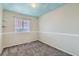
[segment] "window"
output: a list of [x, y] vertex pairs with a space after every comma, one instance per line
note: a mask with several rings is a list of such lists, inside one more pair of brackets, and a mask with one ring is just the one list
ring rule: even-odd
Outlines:
[[30, 32], [30, 22], [29, 18], [23, 19], [19, 17], [15, 17], [15, 31], [18, 32]]

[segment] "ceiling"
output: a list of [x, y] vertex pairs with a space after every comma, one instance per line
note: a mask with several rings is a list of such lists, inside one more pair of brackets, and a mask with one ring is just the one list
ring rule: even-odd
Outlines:
[[33, 8], [31, 5], [31, 3], [4, 3], [3, 6], [4, 9], [7, 10], [20, 13], [27, 15], [34, 16], [40, 16], [50, 11], [55, 9], [64, 5], [63, 3], [36, 3], [36, 8]]

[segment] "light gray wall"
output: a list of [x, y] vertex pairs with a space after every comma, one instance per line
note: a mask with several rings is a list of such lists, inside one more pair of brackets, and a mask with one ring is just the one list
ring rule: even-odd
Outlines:
[[2, 23], [3, 11], [2, 4], [0, 4], [0, 54], [2, 51]]
[[79, 4], [67, 4], [59, 8], [44, 15], [40, 17], [39, 21], [40, 21], [39, 25], [40, 29], [40, 41], [42, 41], [50, 45], [60, 49], [69, 53], [73, 55], [79, 55], [78, 51], [79, 53], [79, 45], [78, 47], [79, 43]]
[[41, 25], [40, 23], [41, 27], [39, 28], [43, 28], [39, 30], [41, 31], [50, 32], [55, 32], [66, 33], [75, 34], [79, 34], [79, 4], [68, 4], [66, 5], [61, 7], [53, 11], [48, 13], [40, 18], [41, 20]]
[[[3, 18], [5, 22], [2, 24], [6, 27], [4, 28], [3, 29], [3, 46], [4, 48], [7, 47], [20, 44], [26, 43], [37, 40], [38, 36], [38, 32], [37, 34], [38, 28], [38, 22], [37, 18], [29, 16], [26, 16], [18, 13], [12, 12], [5, 10], [3, 11], [3, 15], [4, 17]], [[15, 31], [15, 21], [13, 17], [15, 17], [13, 16], [20, 17], [26, 19], [27, 17], [31, 18], [29, 19], [30, 23], [30, 32], [18, 32], [20, 33], [16, 32]]]

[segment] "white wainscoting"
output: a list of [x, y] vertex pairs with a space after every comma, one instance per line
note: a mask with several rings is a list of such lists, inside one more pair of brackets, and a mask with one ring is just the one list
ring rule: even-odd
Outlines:
[[15, 32], [3, 33], [3, 48], [12, 46], [20, 44], [27, 43], [34, 41], [36, 41], [38, 38], [38, 33], [36, 31], [33, 31], [29, 32]]
[[40, 41], [41, 41], [51, 46], [66, 52], [72, 55], [79, 55], [79, 52], [78, 54], [79, 50], [79, 35], [78, 34], [74, 34], [62, 33], [48, 32], [40, 32]]

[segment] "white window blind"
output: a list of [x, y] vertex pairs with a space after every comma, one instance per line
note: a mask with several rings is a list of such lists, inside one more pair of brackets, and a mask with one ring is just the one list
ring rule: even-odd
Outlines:
[[19, 17], [15, 17], [15, 31], [18, 32], [30, 32], [30, 22], [29, 18], [23, 19]]

